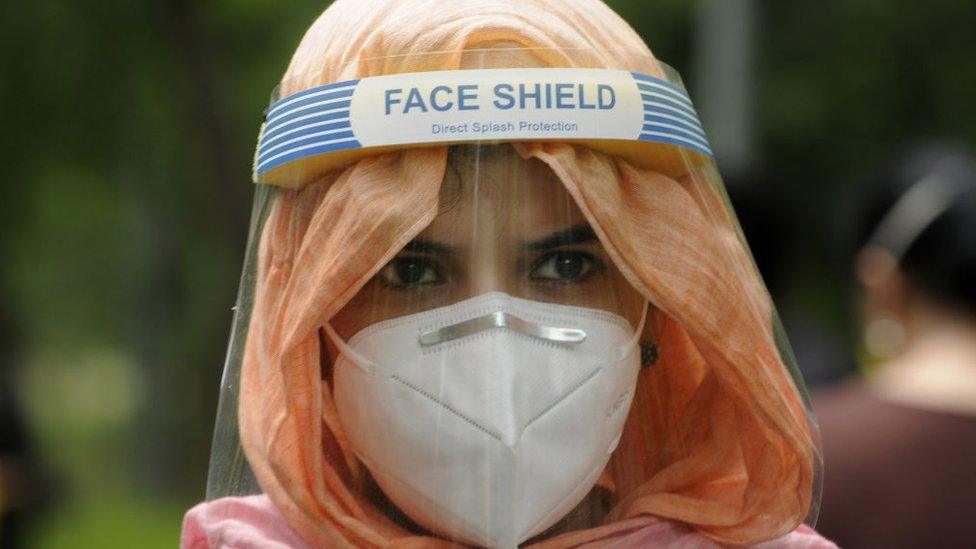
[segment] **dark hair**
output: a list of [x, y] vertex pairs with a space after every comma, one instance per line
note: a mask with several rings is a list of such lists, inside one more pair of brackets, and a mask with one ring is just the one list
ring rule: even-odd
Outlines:
[[[882, 247], [898, 257], [902, 269], [913, 284], [928, 295], [976, 316], [976, 158], [969, 149], [959, 144], [942, 142], [912, 147], [885, 164], [871, 183], [862, 210], [859, 242], [863, 246], [870, 245]], [[899, 224], [895, 217], [912, 218], [892, 212], [896, 208], [904, 213], [913, 210], [920, 213], [913, 222]], [[918, 192], [922, 186], [930, 187], [929, 192]], [[889, 230], [895, 225], [902, 225], [894, 230]], [[929, 215], [924, 215], [927, 206]]]
[[488, 144], [474, 143], [452, 145], [448, 147], [448, 155], [445, 178], [442, 183], [439, 207], [439, 214], [445, 213], [456, 207], [468, 190], [465, 186], [462, 175], [466, 165], [474, 160], [513, 151], [510, 144]]

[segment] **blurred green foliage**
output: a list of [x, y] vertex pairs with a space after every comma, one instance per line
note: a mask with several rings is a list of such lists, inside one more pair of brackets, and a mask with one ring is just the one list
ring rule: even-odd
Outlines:
[[[52, 0], [41, 2], [7, 2], [0, 6], [0, 102], [7, 127], [0, 138], [6, 158], [0, 205], [5, 230], [0, 235], [5, 260], [0, 268], [4, 352], [40, 459], [53, 485], [45, 513], [35, 520], [24, 542], [35, 547], [173, 547], [183, 510], [203, 496], [216, 396], [248, 225], [251, 156], [262, 110], [303, 31], [326, 5], [326, 1]], [[972, 140], [976, 133], [974, 35], [976, 4], [968, 0], [893, 0], [775, 1], [758, 2], [756, 90], [761, 162], [777, 183], [776, 195], [795, 220], [790, 249], [791, 282], [784, 297], [842, 329], [847, 311], [841, 298], [846, 268], [833, 251], [838, 205], [859, 176], [893, 146], [918, 135], [951, 133]], [[688, 75], [696, 12], [690, 0], [619, 0], [610, 2], [646, 39], [658, 56]]]

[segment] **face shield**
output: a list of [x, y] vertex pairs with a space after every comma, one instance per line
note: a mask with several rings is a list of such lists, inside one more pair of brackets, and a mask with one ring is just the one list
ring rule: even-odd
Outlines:
[[255, 159], [256, 196], [251, 235], [222, 386], [207, 497], [266, 493], [296, 530], [313, 543], [366, 547], [411, 538], [504, 548], [543, 540], [572, 546], [660, 517], [685, 522], [724, 542], [756, 541], [784, 534], [816, 514], [819, 459], [801, 380], [774, 311], [741, 236], [695, 111], [676, 73], [655, 59], [583, 50], [495, 49], [364, 59], [329, 76], [315, 72], [285, 81], [265, 115]]

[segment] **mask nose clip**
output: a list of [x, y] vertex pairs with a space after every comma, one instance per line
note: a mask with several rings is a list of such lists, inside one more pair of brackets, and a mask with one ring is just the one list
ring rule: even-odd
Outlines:
[[547, 326], [529, 321], [503, 311], [497, 311], [424, 333], [419, 336], [419, 342], [422, 347], [429, 347], [476, 334], [480, 332], [497, 328], [506, 328], [536, 338], [558, 343], [571, 344], [579, 344], [586, 340], [586, 331], [578, 329]]

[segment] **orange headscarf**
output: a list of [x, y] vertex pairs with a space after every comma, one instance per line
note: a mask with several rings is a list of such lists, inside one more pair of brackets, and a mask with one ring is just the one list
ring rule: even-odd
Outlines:
[[[633, 529], [656, 516], [682, 521], [721, 542], [742, 543], [776, 538], [794, 529], [810, 510], [816, 457], [802, 400], [776, 346], [770, 301], [736, 230], [713, 170], [706, 166], [676, 179], [574, 144], [514, 144], [520, 156], [544, 161], [564, 184], [621, 272], [659, 311], [652, 325], [662, 353], [656, 367], [642, 372], [623, 437], [607, 468], [619, 502], [604, 526], [562, 534], [539, 545], [565, 548]], [[257, 281], [241, 376], [239, 427], [247, 459], [263, 489], [297, 532], [318, 546], [426, 547], [446, 541], [419, 537], [403, 530], [351, 487], [358, 464], [346, 441], [330, 391], [320, 372], [319, 328], [341, 309], [379, 269], [433, 220], [447, 160], [446, 146], [398, 151], [359, 160], [297, 190], [281, 190], [265, 223], [259, 248]], [[545, 66], [607, 67], [661, 75], [661, 70], [636, 32], [599, 0], [466, 0], [447, 3], [434, 0], [338, 0], [314, 23], [299, 46], [283, 81], [285, 94], [339, 80], [405, 72], [467, 68], [474, 54], [480, 67]]]

